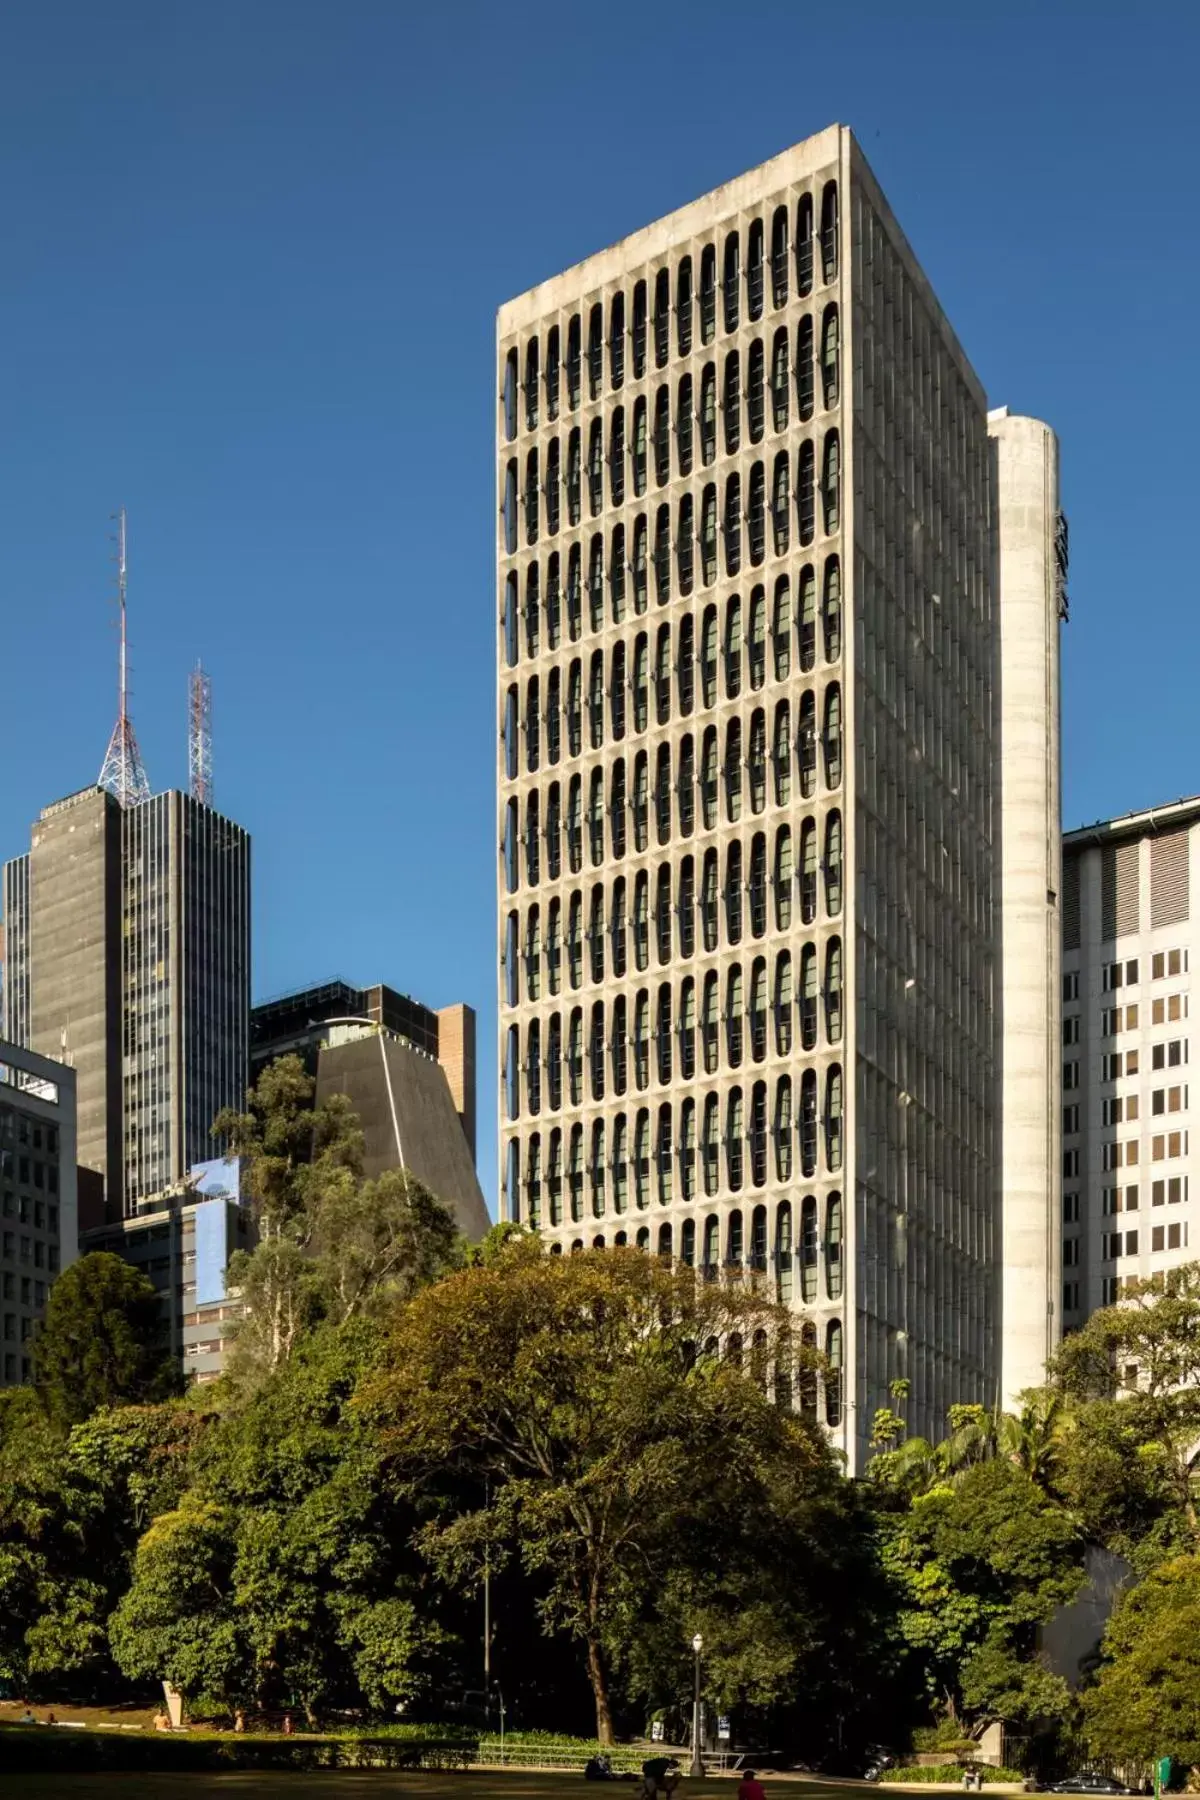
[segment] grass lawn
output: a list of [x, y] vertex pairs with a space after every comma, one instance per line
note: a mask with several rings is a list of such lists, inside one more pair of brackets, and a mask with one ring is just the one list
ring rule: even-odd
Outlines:
[[[23, 1800], [51, 1800], [52, 1796], [66, 1796], [68, 1800], [219, 1800], [368, 1800], [402, 1800], [556, 1800], [574, 1794], [578, 1800], [593, 1800], [610, 1792], [609, 1788], [583, 1782], [581, 1774], [541, 1774], [474, 1771], [453, 1773], [368, 1771], [324, 1774], [254, 1773], [154, 1775], [23, 1774], [5, 1779], [0, 1769], [0, 1791], [20, 1791]], [[796, 1800], [845, 1800], [860, 1789], [814, 1783], [773, 1783], [767, 1778], [768, 1795], [794, 1796]], [[733, 1800], [736, 1786], [728, 1778], [682, 1783], [677, 1800]], [[611, 1790], [612, 1800], [637, 1793], [632, 1784], [621, 1783]]]

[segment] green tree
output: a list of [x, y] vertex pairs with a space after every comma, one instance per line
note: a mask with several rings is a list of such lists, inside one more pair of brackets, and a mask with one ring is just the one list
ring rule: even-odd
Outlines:
[[229, 1281], [244, 1306], [235, 1341], [234, 1372], [243, 1379], [258, 1380], [283, 1366], [304, 1336], [322, 1322], [340, 1324], [370, 1312], [432, 1278], [456, 1260], [460, 1250], [452, 1216], [409, 1171], [393, 1170], [367, 1181], [362, 1174], [362, 1133], [345, 1096], [335, 1094], [314, 1106], [315, 1085], [296, 1056], [280, 1058], [261, 1073], [245, 1114], [220, 1114], [213, 1129], [243, 1161], [243, 1181], [254, 1210], [258, 1241], [254, 1250], [234, 1253], [229, 1266]]
[[1193, 1548], [1200, 1539], [1196, 1498], [1197, 1466], [1200, 1459], [1200, 1265], [1189, 1263], [1151, 1281], [1126, 1283], [1120, 1305], [1102, 1309], [1065, 1340], [1052, 1368], [1053, 1382], [1071, 1403], [1077, 1422], [1076, 1466], [1068, 1479], [1087, 1515], [1101, 1518], [1106, 1538], [1125, 1550], [1154, 1528], [1161, 1545], [1181, 1537]]
[[996, 1718], [1018, 1724], [1064, 1713], [1069, 1699], [1065, 1685], [1036, 1661], [1036, 1628], [1076, 1594], [1083, 1580], [1082, 1541], [1069, 1510], [1041, 1491], [1026, 1471], [1006, 1458], [977, 1461], [958, 1476], [915, 1496], [906, 1510], [883, 1520], [883, 1559], [901, 1597], [900, 1629], [909, 1655], [921, 1669], [930, 1700], [977, 1729]]
[[[697, 1284], [694, 1275], [632, 1250], [551, 1257], [533, 1238], [515, 1238], [493, 1255], [423, 1291], [394, 1317], [387, 1372], [368, 1393], [368, 1404], [386, 1431], [400, 1482], [455, 1477], [476, 1499], [427, 1530], [425, 1544], [443, 1571], [462, 1580], [477, 1578], [483, 1560], [516, 1543], [526, 1573], [542, 1583], [546, 1626], [566, 1631], [582, 1644], [601, 1742], [613, 1741], [612, 1673], [667, 1592], [668, 1571], [686, 1557], [688, 1534], [703, 1518], [729, 1520], [752, 1494], [791, 1462], [791, 1481], [825, 1498], [827, 1522], [836, 1512], [837, 1471], [820, 1432], [778, 1409], [715, 1347], [743, 1345], [753, 1371], [763, 1377], [786, 1321], [752, 1291]], [[738, 1598], [679, 1573], [669, 1601], [680, 1651], [701, 1618], [734, 1613]], [[795, 1644], [782, 1646], [774, 1618], [754, 1667], [727, 1679], [762, 1694], [776, 1691], [796, 1665]], [[801, 1536], [812, 1547], [822, 1507], [811, 1503]], [[706, 1543], [719, 1569], [721, 1533], [713, 1530]], [[770, 1610], [769, 1579], [763, 1571], [756, 1596]], [[744, 1631], [738, 1655], [749, 1658]]]
[[73, 1263], [52, 1285], [43, 1322], [34, 1342], [32, 1360], [35, 1386], [49, 1417], [63, 1430], [85, 1419], [98, 1408], [160, 1399], [179, 1388], [180, 1378], [166, 1347], [159, 1296], [148, 1279], [114, 1254], [92, 1253]]
[[1200, 1556], [1187, 1555], [1165, 1561], [1121, 1598], [1105, 1633], [1102, 1662], [1095, 1685], [1083, 1694], [1085, 1728], [1093, 1752], [1118, 1762], [1147, 1761], [1169, 1753], [1185, 1764], [1200, 1762]]
[[378, 1359], [377, 1329], [362, 1321], [341, 1328], [325, 1327], [305, 1338], [285, 1365], [244, 1403], [211, 1424], [192, 1458], [192, 1483], [173, 1509], [154, 1518], [138, 1547], [132, 1583], [113, 1615], [110, 1637], [118, 1664], [131, 1679], [169, 1679], [195, 1703], [227, 1708], [237, 1703], [301, 1705], [312, 1718], [323, 1705], [391, 1707], [420, 1695], [447, 1636], [419, 1585], [426, 1572], [409, 1545], [416, 1521], [408, 1502], [385, 1491], [379, 1436], [350, 1401], [359, 1379]]

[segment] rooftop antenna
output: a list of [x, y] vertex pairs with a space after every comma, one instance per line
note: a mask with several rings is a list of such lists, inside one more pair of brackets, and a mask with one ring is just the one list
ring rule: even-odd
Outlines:
[[98, 785], [113, 794], [122, 807], [129, 807], [150, 799], [151, 790], [142, 762], [128, 709], [126, 604], [127, 567], [126, 556], [126, 511], [122, 507], [117, 516], [117, 570], [120, 644], [119, 659], [119, 701], [117, 718], [98, 780]]
[[209, 808], [213, 805], [212, 740], [211, 719], [211, 679], [198, 661], [189, 679], [189, 790], [193, 799]]

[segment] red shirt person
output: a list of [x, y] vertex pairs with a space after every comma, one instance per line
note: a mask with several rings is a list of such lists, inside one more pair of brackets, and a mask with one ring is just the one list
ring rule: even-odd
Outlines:
[[737, 1800], [766, 1800], [765, 1790], [762, 1783], [758, 1779], [756, 1771], [749, 1769], [744, 1771], [738, 1790]]

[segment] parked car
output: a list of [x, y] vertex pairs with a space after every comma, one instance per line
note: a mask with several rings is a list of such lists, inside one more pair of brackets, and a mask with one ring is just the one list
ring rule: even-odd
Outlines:
[[1130, 1795], [1133, 1790], [1114, 1778], [1092, 1771], [1081, 1771], [1057, 1782], [1046, 1784], [1041, 1791], [1054, 1794], [1116, 1796]]

